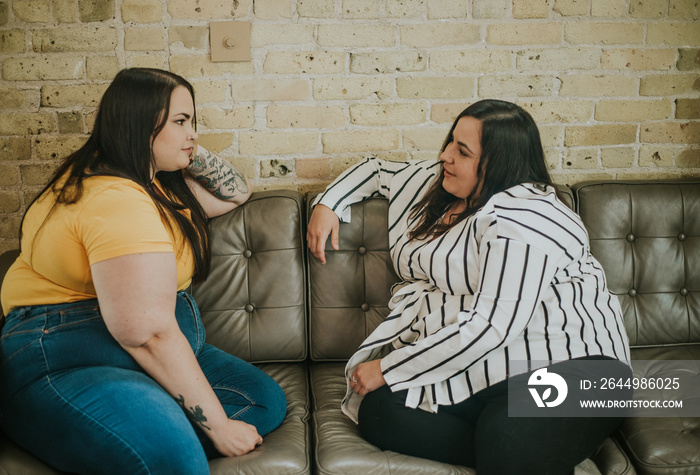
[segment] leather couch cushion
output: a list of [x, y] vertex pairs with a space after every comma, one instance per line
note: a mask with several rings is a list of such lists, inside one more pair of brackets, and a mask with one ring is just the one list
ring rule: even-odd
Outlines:
[[596, 450], [590, 457], [576, 467], [574, 475], [592, 475], [598, 471], [598, 473], [609, 475], [632, 475], [636, 474], [634, 467], [626, 453], [621, 448], [617, 440], [608, 437]]
[[37, 459], [21, 448], [5, 436], [4, 433], [0, 432], [0, 475], [15, 475], [19, 474], [44, 475], [58, 475], [62, 473], [53, 469]]
[[623, 183], [595, 182], [575, 186], [578, 210], [589, 232], [592, 252], [605, 268], [609, 289], [618, 296], [623, 310], [626, 329], [632, 346], [700, 343], [700, 227], [700, 183]]
[[210, 221], [212, 258], [210, 275], [206, 281], [194, 286], [193, 294], [200, 308], [209, 343], [250, 362], [304, 361], [307, 354], [304, 255], [304, 238], [302, 232], [302, 198], [299, 193], [290, 191], [271, 191], [254, 194], [245, 205]]
[[316, 444], [315, 453], [317, 473], [322, 474], [373, 475], [377, 474], [428, 475], [474, 475], [475, 471], [465, 467], [455, 466], [404, 455], [389, 451], [382, 451], [364, 440], [360, 435], [355, 423], [340, 411], [340, 404], [345, 392], [344, 363], [313, 363], [310, 369], [314, 427]]
[[[657, 474], [700, 473], [700, 417], [627, 417], [619, 430], [617, 438], [631, 459], [639, 474]], [[700, 345], [671, 346], [632, 349], [633, 360], [700, 360]], [[671, 400], [676, 398], [672, 391], [659, 391], [658, 400]], [[636, 374], [637, 378], [647, 376], [646, 374]], [[700, 398], [698, 393], [695, 398]]]
[[[388, 249], [387, 217], [388, 201], [382, 198], [372, 198], [353, 206], [351, 223], [340, 223], [339, 240], [339, 251], [334, 251], [328, 242], [326, 248], [327, 263], [323, 265], [307, 252], [309, 279], [310, 357], [316, 361], [343, 361], [348, 359], [366, 337], [389, 314], [390, 287], [399, 280], [393, 269]], [[314, 200], [311, 196], [307, 201], [309, 205]]]
[[306, 363], [271, 363], [257, 365], [276, 380], [283, 389], [287, 398], [287, 415], [282, 425], [264, 438], [264, 443], [250, 453], [240, 457], [213, 459], [209, 464], [212, 475], [271, 474], [280, 475], [301, 475], [311, 473], [311, 463], [309, 449], [311, 445], [311, 432], [309, 426], [309, 408], [308, 373]]

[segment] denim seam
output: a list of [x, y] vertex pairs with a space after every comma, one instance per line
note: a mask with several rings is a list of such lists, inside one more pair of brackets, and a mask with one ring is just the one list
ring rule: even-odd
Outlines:
[[[256, 405], [255, 401], [247, 394], [245, 392], [229, 387], [213, 386], [212, 388], [216, 391], [234, 393], [246, 399], [249, 403], [248, 405], [242, 408], [237, 412], [229, 417], [229, 419], [234, 419], [244, 414], [251, 409]], [[220, 400], [222, 399], [218, 398]]]
[[2, 366], [4, 366], [13, 359], [20, 354], [25, 350], [30, 347], [37, 342], [34, 340], [22, 346], [11, 354], [3, 358], [2, 362]]
[[82, 320], [59, 324], [51, 327], [45, 331], [51, 332], [62, 329], [84, 324], [89, 322], [98, 320], [102, 320], [102, 315], [97, 315], [97, 316], [86, 318]]
[[22, 330], [16, 331], [17, 328], [20, 327], [37, 319], [45, 318], [46, 317], [46, 314], [36, 315], [25, 320], [21, 320], [11, 327], [7, 326], [7, 317], [5, 321], [5, 328], [3, 328], [3, 332], [2, 337], [3, 341], [8, 336], [30, 332], [35, 330]]
[[183, 297], [189, 306], [191, 311], [193, 320], [196, 333], [195, 347], [193, 350], [196, 356], [200, 353], [204, 345], [204, 338], [200, 338], [202, 337], [199, 324], [200, 318], [197, 318], [198, 313], [198, 309], [195, 305], [193, 297], [186, 292], [182, 292]]
[[[63, 395], [53, 383], [50, 376], [46, 375], [47, 385], [54, 391], [55, 395], [59, 397], [65, 404], [77, 412], [79, 416], [84, 417], [102, 429], [107, 435], [112, 437], [122, 444], [138, 459], [145, 469], [145, 473], [151, 474], [151, 472], [144, 460], [136, 450], [121, 437], [117, 434], [110, 430], [96, 419], [78, 407]], [[42, 346], [42, 352], [43, 350], [43, 344]]]

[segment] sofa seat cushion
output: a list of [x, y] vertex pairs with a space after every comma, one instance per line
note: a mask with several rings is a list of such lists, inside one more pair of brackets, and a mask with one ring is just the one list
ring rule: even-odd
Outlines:
[[14, 475], [18, 474], [45, 475], [60, 475], [62, 472], [57, 471], [42, 462], [30, 454], [6, 437], [4, 433], [0, 432], [0, 475]]
[[257, 365], [278, 382], [284, 391], [287, 398], [287, 415], [281, 426], [264, 438], [264, 443], [252, 452], [241, 457], [213, 459], [210, 463], [211, 475], [261, 474], [298, 475], [311, 473], [310, 455], [307, 450], [310, 446], [308, 376], [306, 364], [269, 363]]
[[591, 456], [576, 467], [573, 475], [593, 475], [597, 473], [608, 475], [635, 475], [636, 471], [631, 461], [627, 455], [622, 449], [618, 440], [610, 437], [608, 437], [596, 450]]
[[621, 444], [628, 453], [636, 469], [638, 474], [667, 474], [700, 473], [700, 418], [685, 418], [631, 417], [624, 420], [620, 429], [619, 436]]
[[381, 450], [364, 440], [360, 435], [355, 423], [341, 412], [340, 404], [345, 392], [344, 363], [314, 363], [310, 369], [312, 400], [312, 410], [316, 445], [315, 454], [317, 473], [327, 475], [353, 474], [362, 475], [387, 474], [408, 474], [473, 475], [475, 471], [466, 467], [455, 466]]
[[[618, 439], [628, 453], [639, 474], [700, 473], [700, 417], [627, 417], [619, 430]], [[700, 344], [694, 345], [666, 346], [632, 349], [633, 360], [700, 360]], [[658, 399], [673, 399], [674, 395], [670, 393], [665, 395], [661, 392]], [[695, 397], [700, 398], [700, 393]]]

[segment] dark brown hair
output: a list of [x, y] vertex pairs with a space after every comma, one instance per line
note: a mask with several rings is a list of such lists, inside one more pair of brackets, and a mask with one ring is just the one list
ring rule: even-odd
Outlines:
[[[153, 182], [152, 170], [154, 166], [152, 142], [165, 125], [168, 116], [171, 96], [174, 89], [182, 85], [188, 90], [194, 103], [194, 90], [190, 83], [178, 75], [164, 70], [145, 68], [131, 68], [119, 71], [105, 92], [99, 105], [93, 130], [85, 144], [75, 152], [65, 158], [46, 186], [33, 202], [47, 192], [55, 193], [55, 206], [75, 203], [82, 197], [84, 179], [99, 175], [116, 176], [128, 179], [143, 187], [155, 204], [164, 222], [173, 231], [171, 223], [180, 231], [191, 248], [195, 263], [195, 280], [202, 280], [208, 275], [210, 256], [208, 229], [205, 213], [186, 183], [182, 171], [158, 172], [157, 176], [166, 193], [164, 197], [157, 191]], [[180, 212], [186, 208], [191, 210], [191, 221]], [[20, 242], [23, 237], [20, 225]], [[196, 126], [196, 115], [193, 120]]]
[[477, 180], [481, 187], [476, 187], [466, 198], [467, 208], [452, 222], [446, 225], [442, 221], [443, 215], [458, 198], [446, 191], [443, 187], [444, 178], [442, 164], [437, 176], [424, 196], [415, 206], [412, 211], [412, 218], [417, 220], [417, 224], [409, 233], [409, 239], [423, 239], [440, 235], [481, 208], [493, 195], [518, 184], [526, 182], [553, 185], [546, 166], [543, 150], [538, 129], [531, 115], [520, 107], [510, 102], [490, 99], [478, 101], [461, 112], [455, 120], [441, 148], [441, 154], [453, 140], [453, 134], [458, 121], [464, 117], [473, 117], [481, 122], [481, 154], [477, 172]]

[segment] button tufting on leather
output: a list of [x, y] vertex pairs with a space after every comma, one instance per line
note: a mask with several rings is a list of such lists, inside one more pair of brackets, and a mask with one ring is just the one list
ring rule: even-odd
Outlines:
[[626, 240], [629, 242], [633, 242], [635, 239], [635, 238], [634, 234], [630, 233], [626, 236]]
[[361, 306], [362, 311], [367, 312], [370, 308], [370, 307], [367, 303], [363, 303]]
[[245, 307], [245, 311], [250, 314], [255, 310], [254, 306], [251, 304], [247, 304]]
[[629, 290], [628, 294], [630, 297], [634, 297], [638, 294], [637, 293], [636, 289], [633, 288]]
[[680, 294], [683, 296], [687, 296], [689, 292], [687, 288], [683, 288], [680, 290]]
[[684, 233], [682, 232], [678, 235], [678, 239], [681, 241], [684, 241], [687, 237], [688, 236]]
[[247, 249], [243, 252], [243, 256], [246, 258], [250, 258], [252, 255], [252, 251], [248, 249]]
[[361, 255], [365, 255], [367, 253], [367, 249], [363, 246], [358, 249], [358, 253]]

